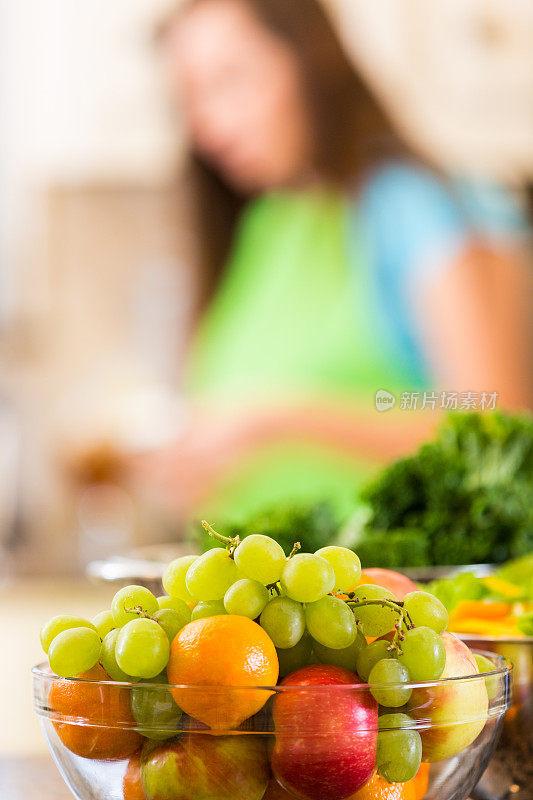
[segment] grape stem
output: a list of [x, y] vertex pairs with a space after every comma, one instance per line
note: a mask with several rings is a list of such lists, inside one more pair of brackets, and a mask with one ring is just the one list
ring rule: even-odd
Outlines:
[[125, 612], [138, 614], [137, 615], [142, 618], [153, 619], [153, 617], [145, 611], [141, 606], [137, 606], [132, 608], [126, 608], [123, 604], [123, 609]]
[[361, 607], [375, 605], [389, 608], [399, 613], [399, 618], [395, 623], [394, 627], [395, 631], [390, 648], [391, 651], [396, 650], [398, 654], [402, 653], [401, 646], [401, 642], [406, 637], [402, 629], [404, 626], [407, 631], [415, 627], [409, 614], [406, 610], [402, 601], [391, 600], [387, 598], [370, 600], [364, 598], [360, 600], [353, 597], [353, 593], [350, 592], [349, 599], [344, 602], [351, 606], [355, 616], [355, 607]]
[[288, 558], [291, 559], [300, 549], [301, 551], [301, 543], [299, 542], [295, 542], [293, 546], [292, 550]]
[[206, 521], [202, 519], [201, 524], [208, 535], [225, 546], [232, 558], [233, 558], [236, 549], [241, 542], [239, 536], [231, 537], [227, 537], [220, 534]]

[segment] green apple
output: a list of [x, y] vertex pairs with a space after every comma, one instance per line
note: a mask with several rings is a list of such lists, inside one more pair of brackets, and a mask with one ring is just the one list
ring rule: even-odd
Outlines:
[[[484, 728], [488, 710], [488, 698], [485, 680], [469, 680], [449, 681], [442, 685], [429, 684], [413, 690], [408, 706], [410, 715], [419, 721], [428, 720], [429, 727], [420, 729], [423, 748], [423, 760], [431, 762], [441, 761], [457, 754], [473, 742]], [[478, 675], [479, 671], [475, 658], [467, 646], [451, 633], [443, 633], [441, 637], [446, 651], [445, 667], [440, 680]]]
[[155, 747], [148, 745], [143, 752], [141, 771], [143, 789], [147, 800], [245, 800], [261, 800], [269, 780], [269, 773], [265, 745], [261, 737], [242, 734], [227, 736], [191, 733], [171, 742]]

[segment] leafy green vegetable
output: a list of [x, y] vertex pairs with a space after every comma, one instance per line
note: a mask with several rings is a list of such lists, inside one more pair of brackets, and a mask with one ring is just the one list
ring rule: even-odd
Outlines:
[[393, 568], [400, 563], [408, 563], [411, 567], [424, 566], [428, 563], [428, 544], [426, 539], [420, 535], [420, 531], [406, 529], [387, 531], [374, 531], [371, 537], [367, 536], [361, 538], [357, 545], [353, 546], [364, 566], [369, 566], [377, 564], [385, 568]]
[[500, 567], [495, 574], [497, 577], [522, 589], [524, 593], [524, 598], [533, 602], [533, 552], [531, 554], [511, 561]]
[[[309, 507], [298, 505], [282, 505], [260, 512], [242, 524], [235, 525], [227, 524], [217, 525], [217, 530], [225, 535], [238, 535], [242, 538], [251, 534], [262, 534], [270, 536], [277, 540], [289, 555], [295, 542], [300, 542], [304, 552], [312, 552], [331, 543], [339, 528], [339, 521], [331, 505], [324, 501]], [[217, 545], [200, 528], [195, 531], [194, 537], [204, 550]]]
[[530, 612], [520, 617], [517, 623], [519, 630], [527, 636], [533, 636], [533, 612]]
[[366, 566], [406, 567], [421, 564], [452, 565], [503, 561], [533, 552], [533, 420], [528, 416], [516, 416], [495, 412], [491, 413], [452, 413], [445, 421], [433, 442], [424, 445], [413, 455], [395, 462], [383, 470], [362, 492], [361, 498], [370, 510], [363, 530], [355, 531], [352, 543]]

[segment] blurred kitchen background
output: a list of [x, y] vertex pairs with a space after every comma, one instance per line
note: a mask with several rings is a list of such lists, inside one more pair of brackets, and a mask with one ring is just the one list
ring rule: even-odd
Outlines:
[[[116, 0], [112, 3], [21, 0], [1, 6], [2, 186], [0, 299], [1, 423], [0, 535], [11, 567], [18, 572], [73, 571], [92, 559], [141, 543], [169, 540], [174, 535], [172, 518], [148, 496], [130, 496], [115, 473], [117, 450], [156, 446], [180, 426], [180, 370], [194, 306], [193, 243], [187, 222], [187, 186], [180, 185], [179, 168], [183, 145], [153, 37], [157, 23], [173, 4], [163, 0]], [[448, 168], [495, 178], [522, 189], [533, 174], [533, 8], [527, 0], [450, 0], [428, 3], [423, 0], [380, 0], [370, 3], [348, 0], [330, 5], [350, 51], [413, 144]]]
[[[23, 658], [39, 658], [36, 632], [45, 618], [64, 609], [88, 616], [104, 607], [110, 589], [89, 590], [71, 580], [90, 562], [146, 544], [172, 542], [182, 535], [185, 519], [148, 487], [133, 486], [122, 470], [122, 460], [167, 443], [183, 429], [188, 413], [181, 394], [183, 360], [191, 334], [199, 291], [193, 268], [196, 244], [191, 234], [187, 186], [182, 176], [184, 138], [155, 42], [158, 23], [175, 5], [171, 0], [67, 0], [20, 0], [0, 4], [0, 92], [2, 108], [0, 250], [0, 577], [6, 581], [0, 600], [1, 613], [14, 606], [35, 619], [34, 641], [13, 622], [13, 634]], [[412, 145], [445, 170], [499, 181], [524, 201], [533, 176], [533, 5], [527, 0], [331, 0], [327, 3], [349, 52]], [[23, 750], [29, 740], [12, 732], [3, 747]], [[50, 600], [48, 576], [68, 576]], [[35, 612], [34, 591], [43, 587], [43, 608]], [[26, 608], [19, 592], [21, 585], [28, 590]], [[20, 690], [20, 703], [30, 703]]]

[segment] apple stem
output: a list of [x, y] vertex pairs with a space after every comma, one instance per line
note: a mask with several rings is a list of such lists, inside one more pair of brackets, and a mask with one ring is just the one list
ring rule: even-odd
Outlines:
[[227, 537], [220, 534], [206, 521], [202, 519], [201, 524], [208, 535], [225, 546], [232, 558], [233, 558], [236, 549], [241, 541], [239, 536], [231, 537]]

